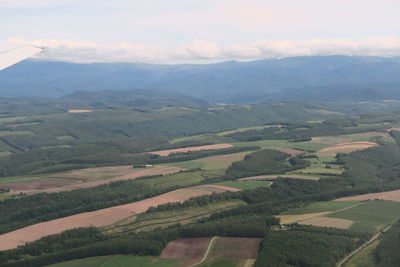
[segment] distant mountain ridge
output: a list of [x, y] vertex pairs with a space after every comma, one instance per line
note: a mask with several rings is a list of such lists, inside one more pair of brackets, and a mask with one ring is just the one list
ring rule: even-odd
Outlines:
[[164, 92], [187, 95], [205, 99], [212, 102], [244, 104], [249, 103], [257, 103], [265, 101], [280, 94], [280, 99], [294, 95], [300, 96], [318, 88], [326, 92], [342, 88], [347, 90], [373, 88], [380, 89], [390, 87], [392, 91], [400, 88], [400, 58], [333, 56], [312, 56], [278, 59], [270, 59], [247, 62], [226, 61], [221, 63], [197, 65], [191, 64], [171, 65], [112, 63], [79, 64], [59, 62], [25, 61], [0, 72], [0, 97], [22, 97], [31, 96], [57, 98], [79, 91], [93, 91], [139, 89], [150, 89]]

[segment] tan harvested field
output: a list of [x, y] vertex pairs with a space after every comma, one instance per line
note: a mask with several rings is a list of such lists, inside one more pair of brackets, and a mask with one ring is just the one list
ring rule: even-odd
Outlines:
[[86, 113], [93, 112], [93, 110], [85, 110], [83, 109], [79, 110], [71, 109], [73, 110], [68, 110], [68, 113]]
[[[44, 192], [54, 192], [69, 191], [77, 189], [88, 188], [98, 186], [100, 185], [123, 180], [134, 179], [147, 176], [158, 175], [166, 175], [178, 172], [185, 169], [174, 166], [158, 166], [136, 169], [131, 166], [117, 166], [113, 167], [106, 167], [75, 170], [67, 173], [57, 174], [57, 178], [67, 178], [72, 181], [53, 181], [15, 184], [9, 187], [13, 190], [9, 193], [16, 194], [22, 193], [29, 194], [34, 194]], [[44, 188], [43, 184], [49, 185]], [[74, 179], [78, 180], [75, 183]], [[84, 182], [81, 180], [87, 180]]]
[[326, 217], [316, 217], [304, 220], [303, 220], [299, 223], [301, 224], [317, 226], [324, 227], [333, 227], [343, 229], [348, 229], [354, 222], [350, 220]]
[[224, 259], [256, 259], [258, 254], [259, 247], [262, 240], [261, 238], [252, 238], [230, 237], [219, 237], [215, 242], [211, 249], [207, 260], [219, 259], [223, 258]]
[[148, 152], [151, 154], [153, 154], [161, 156], [167, 156], [173, 153], [183, 153], [191, 151], [210, 150], [214, 150], [221, 149], [230, 148], [234, 146], [230, 144], [215, 144], [213, 145], [208, 145], [192, 147], [188, 147], [175, 149], [171, 149], [158, 151]]
[[0, 250], [4, 250], [11, 249], [29, 242], [34, 241], [48, 235], [56, 234], [72, 228], [93, 226], [97, 227], [106, 226], [117, 222], [139, 213], [145, 212], [148, 208], [171, 202], [182, 202], [192, 197], [228, 191], [240, 191], [235, 188], [213, 185], [201, 185], [175, 190], [155, 197], [132, 203], [99, 210], [91, 212], [87, 212], [29, 226], [6, 234], [0, 235]]
[[348, 143], [342, 143], [331, 147], [325, 148], [317, 152], [318, 157], [319, 156], [336, 156], [337, 153], [348, 153], [353, 151], [366, 149], [370, 147], [376, 146], [378, 144], [371, 142], [350, 142]]
[[319, 180], [320, 178], [318, 177], [306, 175], [292, 174], [294, 175], [286, 174], [284, 175], [265, 175], [249, 177], [241, 178], [237, 180], [244, 181], [265, 180], [269, 179], [284, 178], [306, 179], [311, 180]]
[[389, 200], [399, 202], [400, 202], [400, 190], [393, 190], [395, 191], [390, 191], [378, 193], [375, 193], [360, 195], [348, 197], [345, 197], [337, 199], [334, 201], [339, 201], [358, 200], [375, 200], [373, 199]]
[[400, 127], [396, 127], [395, 128], [391, 128], [387, 131], [400, 131]]
[[333, 212], [319, 212], [315, 213], [300, 214], [292, 215], [283, 215], [275, 216], [280, 219], [281, 222], [279, 223], [284, 224], [289, 224], [302, 221], [316, 217], [318, 217], [332, 213]]
[[305, 151], [293, 149], [285, 148], [276, 149], [279, 151], [287, 154], [288, 154], [292, 156], [301, 155], [299, 154], [304, 154], [305, 152]]
[[378, 136], [390, 136], [390, 134], [386, 132], [364, 132], [366, 133], [361, 133], [356, 135], [369, 137]]
[[197, 262], [202, 259], [204, 255], [211, 240], [211, 238], [189, 238], [185, 239], [181, 239], [173, 241], [167, 244], [167, 245], [162, 252], [160, 258], [181, 259], [188, 259], [191, 260], [186, 262], [185, 266], [189, 266]]

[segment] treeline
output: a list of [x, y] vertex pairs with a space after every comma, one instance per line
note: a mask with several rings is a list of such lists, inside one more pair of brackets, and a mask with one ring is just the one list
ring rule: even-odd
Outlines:
[[5, 177], [32, 174], [36, 174], [58, 172], [82, 168], [116, 165], [131, 165], [152, 164], [174, 162], [195, 159], [207, 156], [235, 153], [240, 152], [259, 149], [259, 147], [236, 147], [217, 150], [195, 151], [184, 153], [177, 153], [164, 157], [142, 152], [205, 145], [210, 143], [195, 141], [187, 141], [176, 143], [170, 143], [167, 137], [136, 137], [134, 138], [127, 138], [89, 144], [80, 145], [69, 147], [60, 147], [44, 149], [36, 149], [18, 153], [3, 157], [0, 163], [0, 177]]
[[235, 178], [254, 176], [268, 174], [283, 174], [287, 172], [308, 167], [311, 163], [298, 157], [293, 157], [289, 159], [290, 156], [288, 154], [275, 150], [264, 149], [266, 150], [257, 151], [247, 155], [244, 160], [232, 163], [232, 165], [227, 169], [226, 173], [228, 177]]
[[0, 229], [0, 233], [5, 233], [30, 225], [40, 222], [47, 221], [76, 214], [124, 204], [137, 201], [167, 192], [178, 188], [177, 185], [169, 188], [149, 186], [139, 180], [127, 180], [114, 182], [96, 187], [55, 193], [42, 193], [30, 195], [15, 199], [7, 199], [0, 202]]
[[353, 152], [349, 154], [338, 154], [337, 159], [339, 163], [344, 165], [345, 171], [343, 175], [353, 188], [357, 188], [365, 186], [366, 184], [373, 185], [379, 185], [390, 186], [390, 184], [400, 182], [400, 146], [391, 144], [382, 144], [379, 146], [367, 149]]
[[262, 246], [255, 264], [255, 267], [297, 266], [335, 266], [338, 260], [361, 244], [365, 240], [366, 236], [349, 231], [336, 229], [308, 226], [292, 225], [290, 229], [278, 231], [270, 231], [262, 243]]
[[373, 255], [375, 260], [374, 265], [381, 267], [394, 267], [399, 266], [400, 258], [399, 250], [400, 244], [400, 223], [398, 220], [388, 231], [384, 233], [381, 240], [378, 245], [374, 251]]
[[[103, 108], [90, 113], [75, 114], [61, 113], [44, 116], [27, 116], [27, 120], [39, 120], [40, 124], [32, 126], [26, 125], [18, 128], [22, 131], [28, 131], [34, 133], [30, 135], [8, 135], [0, 137], [5, 142], [17, 150], [22, 151], [45, 147], [65, 145], [76, 145], [111, 139], [142, 136], [164, 136], [172, 138], [224, 131], [239, 128], [278, 122], [303, 121], [327, 116], [312, 111], [319, 108], [313, 105], [298, 103], [288, 103], [283, 105], [263, 104], [248, 107], [228, 105], [217, 109], [197, 108], [186, 108], [170, 106], [162, 108], [141, 107], [137, 108]], [[67, 139], [58, 138], [66, 136], [72, 137]], [[8, 106], [9, 110], [13, 107]]]
[[255, 130], [254, 129], [240, 132], [235, 132], [226, 136], [239, 141], [277, 140], [291, 140], [296, 142], [309, 141], [312, 137], [325, 136], [333, 136], [338, 135], [372, 131], [379, 131], [385, 129], [385, 126], [358, 126], [358, 120], [354, 118], [339, 118], [337, 119], [331, 119], [318, 123], [287, 124], [283, 124], [278, 126]]

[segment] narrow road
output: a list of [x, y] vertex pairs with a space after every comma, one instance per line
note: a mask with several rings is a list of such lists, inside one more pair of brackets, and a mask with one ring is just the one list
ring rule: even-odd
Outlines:
[[205, 253], [204, 254], [203, 258], [198, 262], [188, 267], [192, 267], [197, 266], [201, 264], [206, 260], [211, 249], [215, 241], [218, 237], [213, 237], [210, 242]]
[[342, 259], [336, 266], [338, 267], [342, 267], [346, 264], [348, 260], [359, 252], [367, 246], [369, 245], [380, 237], [381, 234], [389, 230], [392, 226], [391, 224], [390, 226], [389, 226], [383, 230], [374, 235], [371, 239], [367, 241], [355, 250]]

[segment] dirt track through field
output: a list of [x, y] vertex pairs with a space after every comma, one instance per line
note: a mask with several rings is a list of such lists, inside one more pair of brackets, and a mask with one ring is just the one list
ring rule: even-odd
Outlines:
[[145, 212], [148, 208], [170, 202], [182, 202], [192, 197], [228, 191], [240, 191], [239, 189], [215, 185], [201, 185], [175, 190], [155, 197], [132, 203], [99, 210], [91, 212], [87, 212], [33, 225], [8, 233], [0, 235], [0, 250], [5, 250], [15, 248], [28, 242], [31, 242], [46, 236], [63, 232], [63, 231], [79, 227], [84, 227], [93, 226], [98, 227], [110, 225], [133, 215]]
[[206, 238], [191, 238], [174, 240], [167, 244], [167, 245], [162, 252], [160, 258], [181, 259], [187, 259], [190, 260], [185, 262], [185, 266], [191, 266], [202, 259], [207, 254], [206, 252], [210, 246], [212, 239], [208, 237]]
[[192, 151], [209, 150], [213, 150], [222, 149], [231, 148], [234, 146], [230, 144], [215, 144], [213, 145], [209, 145], [190, 147], [180, 148], [176, 149], [172, 149], [157, 151], [150, 152], [148, 153], [153, 154], [161, 156], [167, 156], [173, 153], [183, 153]]
[[[39, 189], [30, 189], [28, 184], [20, 184], [20, 186], [24, 185], [27, 187], [22, 190], [18, 190], [18, 187], [17, 187], [9, 193], [16, 194], [22, 193], [29, 194], [33, 194], [45, 192], [50, 193], [65, 191], [69, 191], [73, 190], [93, 187], [118, 181], [125, 180], [134, 179], [147, 176], [158, 175], [166, 175], [176, 173], [185, 169], [179, 167], [173, 166], [156, 166], [147, 168], [139, 169], [135, 169], [130, 166], [120, 166], [118, 167], [109, 167], [77, 170], [69, 173], [57, 175], [58, 177], [63, 178], [69, 178], [73, 179], [74, 177], [78, 179], [92, 179], [95, 181], [82, 182], [70, 184], [63, 186], [47, 188]], [[114, 168], [117, 170], [123, 168], [125, 171], [114, 177], [113, 178], [97, 180], [93, 179], [94, 175], [93, 174], [89, 175], [85, 173], [89, 170], [93, 172], [93, 171], [101, 169], [103, 170], [107, 168], [111, 170]]]

